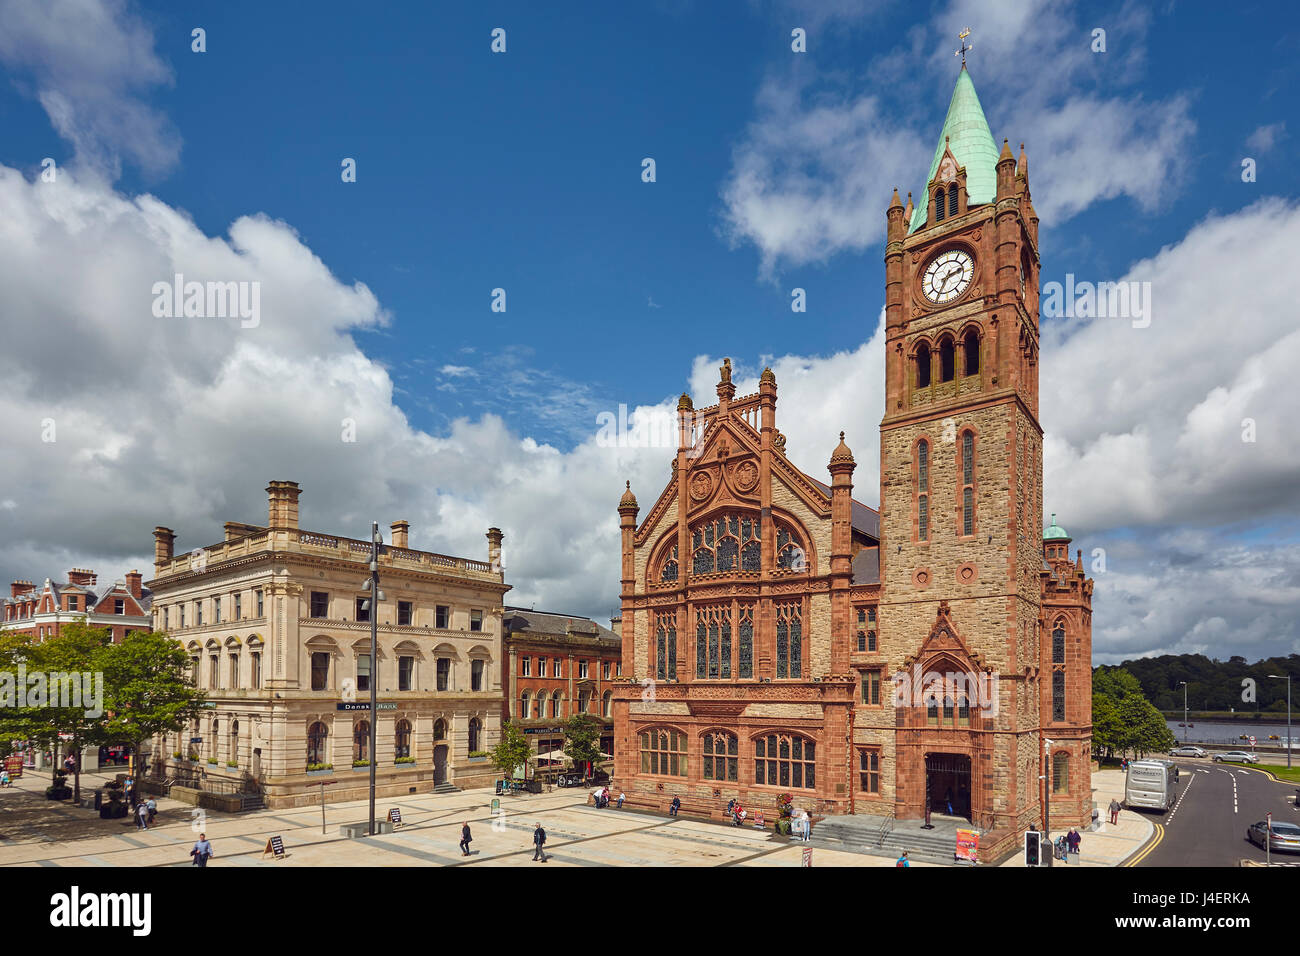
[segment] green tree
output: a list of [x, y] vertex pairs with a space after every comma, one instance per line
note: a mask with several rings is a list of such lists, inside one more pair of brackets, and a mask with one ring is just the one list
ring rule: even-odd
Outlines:
[[491, 762], [503, 777], [510, 778], [518, 767], [525, 764], [532, 754], [531, 744], [521, 728], [513, 722], [509, 721], [503, 725], [501, 740], [489, 753]]
[[198, 715], [204, 695], [191, 684], [191, 662], [184, 649], [166, 633], [136, 632], [125, 636], [120, 643], [108, 645], [102, 656], [104, 677], [106, 719], [105, 734], [108, 739], [127, 741], [131, 751], [133, 775], [138, 776], [139, 770], [137, 758], [141, 744], [156, 735], [181, 730]]
[[[33, 725], [41, 730], [40, 737], [51, 741], [56, 781], [59, 770], [58, 750], [61, 734], [71, 735], [67, 753], [74, 755], [73, 800], [80, 800], [80, 752], [84, 746], [106, 743], [106, 701], [99, 696], [104, 687], [102, 668], [106, 652], [111, 644], [111, 631], [107, 628], [92, 628], [83, 619], [62, 626], [58, 635], [35, 644], [27, 661], [28, 670], [41, 670], [48, 676], [48, 694], [46, 706], [35, 710], [32, 715]], [[57, 683], [62, 682], [54, 675], [65, 675], [63, 679], [78, 684], [80, 700], [64, 701], [58, 693]]]
[[591, 714], [579, 713], [570, 717], [565, 725], [565, 752], [576, 764], [590, 762], [594, 768], [599, 766], [603, 756], [600, 747], [600, 736], [604, 726], [603, 721]]

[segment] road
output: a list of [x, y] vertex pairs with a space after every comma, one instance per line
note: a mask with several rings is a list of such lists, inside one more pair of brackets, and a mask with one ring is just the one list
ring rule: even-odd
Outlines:
[[[1157, 828], [1157, 845], [1137, 862], [1137, 866], [1214, 867], [1238, 866], [1242, 860], [1265, 861], [1265, 850], [1245, 840], [1245, 830], [1272, 810], [1275, 821], [1300, 824], [1300, 814], [1294, 801], [1297, 784], [1272, 782], [1263, 772], [1241, 767], [1216, 765], [1207, 758], [1177, 758], [1176, 762], [1180, 769], [1179, 800], [1168, 813], [1150, 815]], [[1300, 866], [1300, 854], [1273, 853], [1272, 862]]]

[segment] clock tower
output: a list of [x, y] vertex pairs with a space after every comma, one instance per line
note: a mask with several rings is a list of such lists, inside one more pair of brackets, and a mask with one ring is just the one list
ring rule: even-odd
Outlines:
[[952, 812], [989, 831], [1017, 831], [1040, 822], [1045, 733], [1040, 694], [1041, 573], [1044, 567], [1042, 525], [1042, 431], [1038, 419], [1038, 222], [1030, 196], [1026, 155], [995, 145], [969, 73], [963, 62], [920, 202], [903, 205], [896, 190], [887, 212], [886, 271], [886, 404], [881, 426], [879, 634], [895, 689], [892, 707], [876, 719], [895, 728], [895, 767], [883, 769], [898, 819]]

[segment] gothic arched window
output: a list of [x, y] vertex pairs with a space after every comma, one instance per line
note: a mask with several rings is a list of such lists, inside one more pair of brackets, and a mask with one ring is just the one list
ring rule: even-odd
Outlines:
[[961, 535], [966, 536], [974, 535], [974, 517], [975, 513], [974, 496], [975, 473], [974, 468], [974, 433], [968, 430], [961, 434], [961, 478], [962, 516]]
[[742, 605], [739, 609], [738, 642], [738, 677], [742, 679], [749, 679], [753, 677], [753, 606]]
[[1065, 632], [1063, 624], [1058, 623], [1052, 633], [1052, 663], [1057, 664], [1065, 664]]
[[696, 608], [697, 679], [731, 679], [731, 610], [729, 605]]
[[801, 621], [802, 607], [800, 601], [776, 605], [776, 678], [797, 678], [802, 676], [802, 634]]
[[923, 342], [918, 345], [915, 353], [916, 373], [916, 388], [928, 388], [931, 381], [931, 352], [928, 344]]
[[1061, 669], [1052, 673], [1052, 685], [1053, 705], [1052, 720], [1058, 722], [1065, 721], [1065, 673]]
[[946, 336], [939, 346], [940, 368], [940, 382], [952, 381], [955, 376], [955, 351], [953, 339]]
[[736, 736], [725, 732], [710, 732], [705, 734], [702, 739], [703, 767], [703, 779], [736, 782], [738, 778], [738, 740]]
[[918, 442], [916, 449], [916, 483], [917, 525], [918, 541], [923, 542], [928, 541], [929, 535], [928, 515], [929, 493], [929, 444], [927, 440], [923, 439]]
[[659, 680], [676, 679], [676, 617], [674, 612], [662, 612], [656, 615], [656, 675]]
[[815, 789], [815, 740], [795, 735], [769, 734], [755, 739], [755, 783], [759, 785], [777, 786], [804, 789]]
[[472, 753], [481, 750], [481, 744], [482, 722], [476, 717], [469, 720], [468, 735], [468, 744], [469, 752]]
[[678, 556], [678, 545], [674, 543], [668, 558], [663, 564], [660, 577], [660, 582], [670, 582], [678, 580], [679, 573]]
[[1068, 793], [1069, 777], [1069, 754], [1065, 752], [1058, 752], [1053, 754], [1052, 765], [1052, 793], [1057, 794]]
[[967, 376], [977, 374], [980, 370], [980, 347], [979, 336], [975, 329], [968, 329], [963, 339], [963, 356], [964, 372]]
[[687, 777], [687, 735], [669, 728], [657, 729], [640, 732], [641, 773]]

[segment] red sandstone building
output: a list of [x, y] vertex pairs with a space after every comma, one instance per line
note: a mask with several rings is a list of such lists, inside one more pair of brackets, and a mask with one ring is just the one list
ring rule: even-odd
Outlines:
[[1042, 534], [1042, 428], [1038, 421], [1038, 221], [1028, 189], [1027, 159], [996, 148], [964, 64], [933, 159], [923, 204], [904, 207], [896, 191], [887, 213], [885, 414], [880, 427], [880, 512], [853, 499], [855, 459], [843, 440], [829, 453], [826, 485], [791, 463], [776, 423], [777, 382], [765, 369], [756, 394], [737, 397], [727, 360], [713, 406], [697, 409], [685, 394], [679, 403], [679, 444], [672, 477], [643, 518], [630, 487], [621, 500], [623, 659], [628, 677], [615, 692], [616, 778], [632, 802], [662, 808], [676, 794], [687, 812], [718, 809], [731, 797], [771, 813], [779, 793], [824, 814], [866, 813], [909, 820], [947, 809], [986, 830], [984, 846], [997, 853], [1042, 820], [1044, 777], [1055, 826], [1083, 824], [1091, 812], [1091, 582], [1068, 556], [1069, 536], [1055, 524]]
[[96, 590], [97, 574], [91, 570], [71, 569], [66, 584], [56, 585], [48, 578], [39, 588], [30, 581], [12, 581], [10, 598], [4, 600], [4, 615], [0, 630], [23, 633], [40, 640], [58, 636], [64, 624], [83, 619], [92, 627], [110, 629], [114, 643], [133, 631], [151, 629], [150, 617], [151, 595], [142, 585], [142, 575], [134, 570], [105, 590]]
[[507, 606], [504, 611], [503, 631], [509, 682], [503, 710], [503, 720], [513, 720], [529, 737], [535, 753], [548, 754], [564, 749], [564, 722], [577, 713], [587, 713], [602, 720], [601, 752], [612, 755], [615, 742], [612, 706], [613, 682], [622, 676], [621, 658], [622, 642], [617, 633], [584, 617]]

